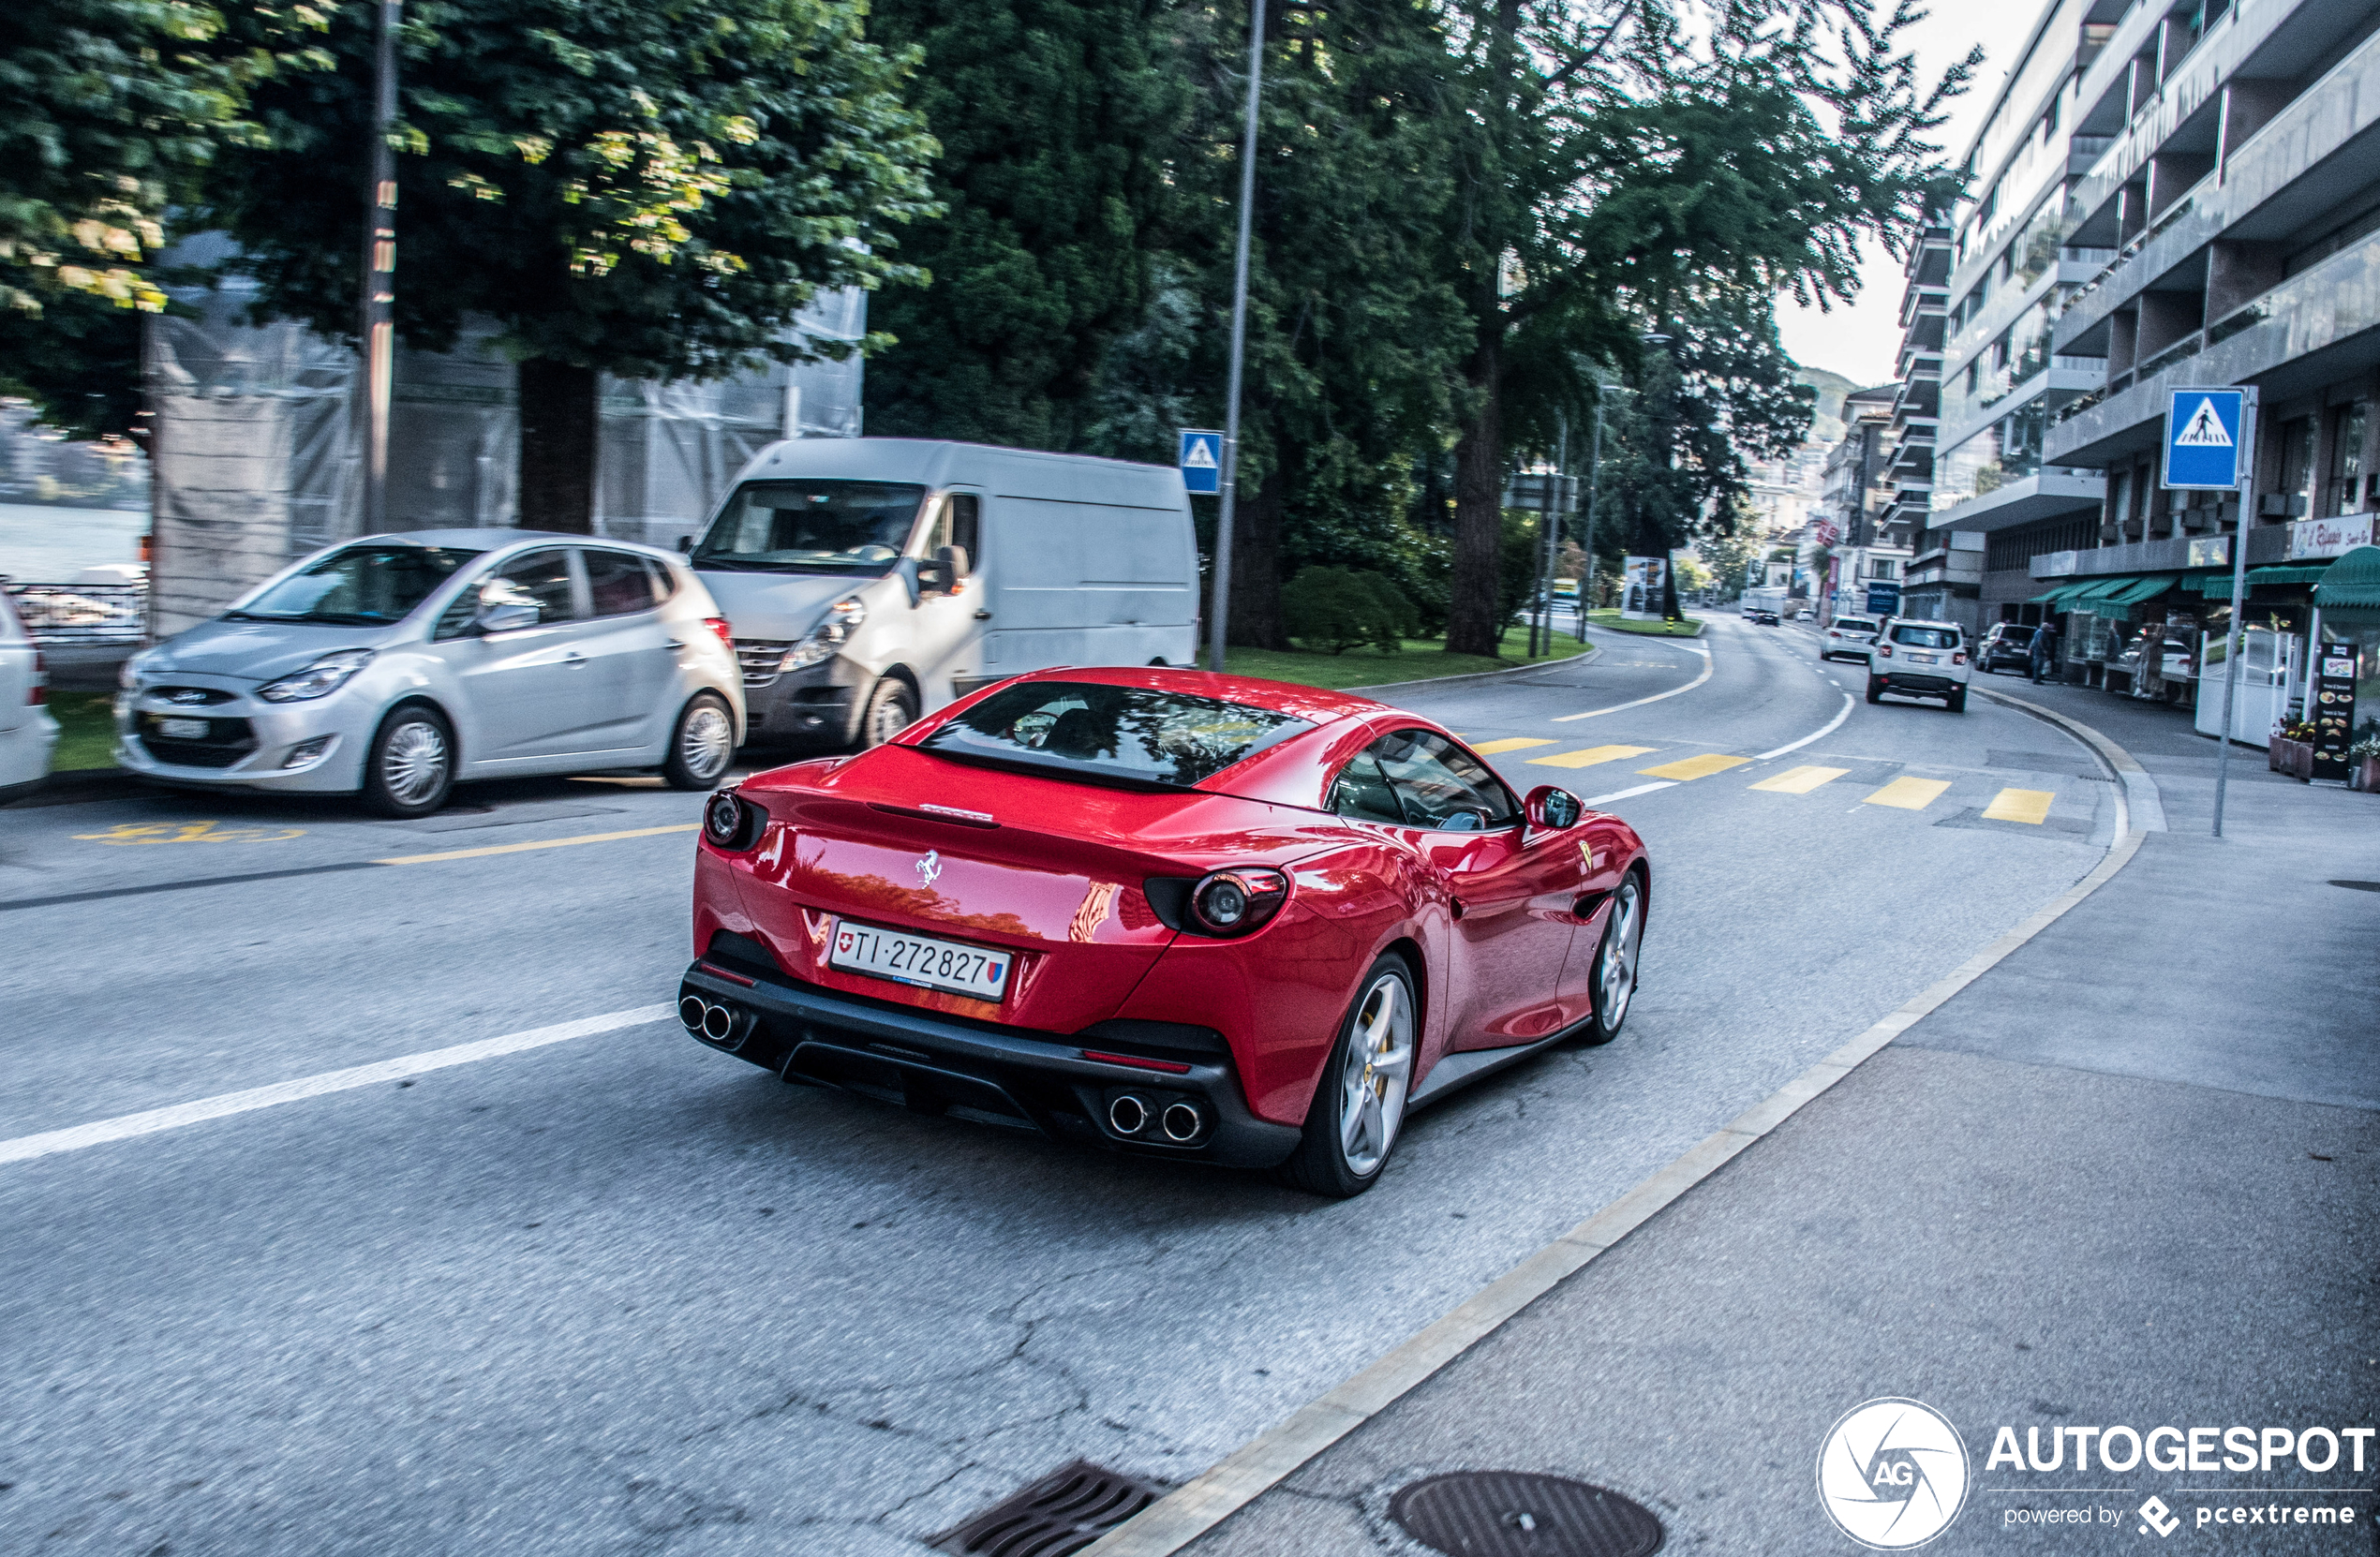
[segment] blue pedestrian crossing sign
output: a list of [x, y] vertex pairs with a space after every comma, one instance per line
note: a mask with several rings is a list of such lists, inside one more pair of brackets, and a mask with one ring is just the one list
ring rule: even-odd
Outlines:
[[1187, 492], [1196, 495], [1216, 495], [1220, 493], [1222, 454], [1224, 437], [1221, 431], [1182, 429], [1179, 435], [1179, 462]]
[[2164, 436], [2163, 486], [2172, 490], [2231, 490], [2238, 486], [2241, 456], [2241, 427], [2246, 392], [2239, 389], [2185, 388], [2171, 390]]

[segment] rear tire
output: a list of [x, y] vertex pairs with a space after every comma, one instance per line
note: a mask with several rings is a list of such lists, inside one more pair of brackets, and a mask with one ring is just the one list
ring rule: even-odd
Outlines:
[[1874, 704], [1880, 702], [1882, 690], [1882, 683], [1871, 675], [1867, 681], [1866, 695], [1867, 704]]
[[446, 803], [453, 787], [455, 764], [452, 730], [442, 717], [426, 705], [415, 704], [397, 709], [384, 719], [367, 750], [361, 798], [366, 808], [388, 819], [409, 820], [433, 814]]
[[715, 788], [732, 763], [736, 749], [733, 715], [725, 701], [714, 692], [704, 691], [690, 699], [674, 725], [667, 755], [661, 773], [670, 788], [684, 791], [706, 791]]
[[1962, 688], [1950, 695], [1946, 700], [1946, 705], [1949, 711], [1955, 713], [1963, 713], [1966, 707], [1967, 694], [1966, 689]]
[[1420, 1022], [1410, 971], [1402, 957], [1384, 954], [1365, 973], [1323, 1067], [1297, 1149], [1276, 1171], [1283, 1182], [1316, 1195], [1350, 1199], [1376, 1184], [1399, 1136], [1408, 1095]]
[[1642, 876], [1631, 869], [1614, 894], [1593, 965], [1593, 1014], [1579, 1035], [1586, 1046], [1599, 1046], [1615, 1039], [1623, 1027], [1637, 986], [1637, 971], [1644, 916], [1645, 898]]
[[881, 746], [918, 718], [916, 696], [904, 682], [887, 676], [879, 682], [870, 693], [862, 715], [859, 741], [862, 750]]

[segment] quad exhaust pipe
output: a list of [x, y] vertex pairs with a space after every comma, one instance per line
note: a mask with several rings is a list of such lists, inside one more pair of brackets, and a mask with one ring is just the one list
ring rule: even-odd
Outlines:
[[1108, 1106], [1108, 1121], [1112, 1131], [1119, 1136], [1145, 1138], [1157, 1134], [1173, 1145], [1187, 1145], [1205, 1134], [1209, 1122], [1205, 1110], [1194, 1101], [1178, 1100], [1157, 1106], [1136, 1093], [1126, 1092], [1116, 1095]]

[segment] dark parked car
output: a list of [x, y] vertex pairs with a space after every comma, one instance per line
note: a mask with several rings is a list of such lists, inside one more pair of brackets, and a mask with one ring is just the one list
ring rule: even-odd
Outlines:
[[2002, 622], [1988, 628], [1977, 654], [1979, 668], [1988, 675], [2011, 668], [2021, 675], [2030, 673], [2030, 646], [2036, 629], [2030, 625]]

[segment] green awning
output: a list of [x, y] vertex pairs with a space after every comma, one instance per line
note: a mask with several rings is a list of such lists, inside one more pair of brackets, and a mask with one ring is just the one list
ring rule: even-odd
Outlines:
[[2053, 610], [2064, 610], [2064, 601], [2074, 595], [2093, 586], [2091, 584], [2069, 582], [2053, 587], [2045, 593], [2032, 598], [2028, 603], [2045, 604]]
[[2068, 609], [2088, 609], [2103, 604], [2112, 604], [2116, 596], [2121, 593], [2133, 581], [2129, 576], [2090, 581], [2070, 597], [2065, 603]]
[[[2250, 586], [2319, 583], [2328, 574], [2329, 564], [2326, 561], [2259, 567], [2249, 570], [2246, 580]], [[2224, 578], [2224, 593], [2230, 592], [2227, 574]]]
[[2125, 605], [2142, 602], [2166, 592], [2177, 583], [2179, 574], [2163, 574], [2137, 576], [2124, 582], [2123, 588], [2105, 596], [2105, 603]]
[[2356, 607], [2380, 607], [2380, 545], [2357, 547], [2331, 563], [2325, 571], [2314, 591], [2314, 605], [2324, 610]]

